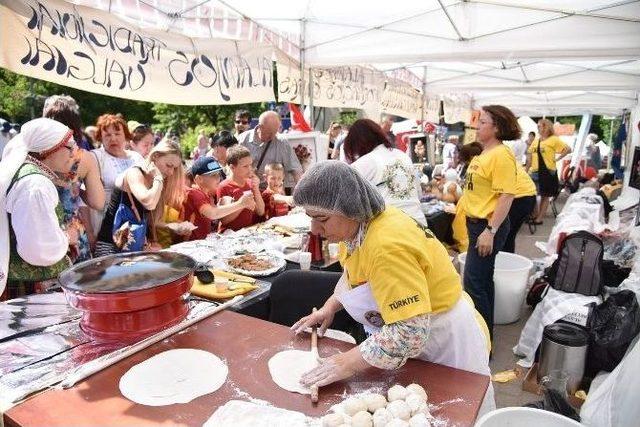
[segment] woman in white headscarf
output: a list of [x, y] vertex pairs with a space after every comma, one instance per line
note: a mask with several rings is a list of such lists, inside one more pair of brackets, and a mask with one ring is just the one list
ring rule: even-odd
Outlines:
[[56, 279], [59, 273], [69, 266], [70, 262], [66, 255], [70, 244], [76, 244], [77, 232], [73, 225], [62, 230], [62, 209], [55, 184], [60, 175], [64, 176], [70, 172], [77, 149], [72, 132], [67, 126], [48, 118], [38, 118], [24, 124], [20, 133], [5, 148], [0, 166], [0, 299], [9, 299], [44, 290]]

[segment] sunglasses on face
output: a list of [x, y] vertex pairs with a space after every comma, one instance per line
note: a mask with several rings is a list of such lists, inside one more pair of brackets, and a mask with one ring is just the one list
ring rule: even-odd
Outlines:
[[73, 144], [64, 145], [61, 147], [67, 149], [71, 153], [72, 153], [76, 150], [77, 146], [75, 143], [71, 143]]
[[235, 120], [235, 123], [238, 124], [242, 124], [246, 125], [250, 122], [243, 120]]

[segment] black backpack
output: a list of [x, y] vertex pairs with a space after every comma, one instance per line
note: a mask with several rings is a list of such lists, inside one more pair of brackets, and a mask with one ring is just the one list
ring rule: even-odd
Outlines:
[[578, 293], [588, 296], [602, 295], [603, 285], [603, 244], [600, 238], [586, 231], [578, 231], [567, 236], [561, 244], [558, 253], [558, 257], [549, 269], [548, 275], [550, 284], [554, 289], [571, 293]]

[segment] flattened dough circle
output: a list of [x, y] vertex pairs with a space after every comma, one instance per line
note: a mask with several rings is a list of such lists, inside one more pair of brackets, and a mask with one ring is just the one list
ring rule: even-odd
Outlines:
[[217, 391], [224, 383], [228, 375], [228, 367], [221, 359], [209, 352], [196, 349], [174, 349], [156, 355], [130, 368], [120, 379], [119, 386], [121, 393], [128, 399], [139, 404], [151, 406], [160, 406], [178, 403], [186, 403], [196, 398]]
[[311, 394], [310, 388], [305, 387], [299, 383], [302, 375], [316, 367], [318, 364], [316, 357], [309, 351], [293, 350], [286, 350], [275, 354], [268, 362], [269, 371], [274, 382], [280, 387], [286, 390], [302, 394]]

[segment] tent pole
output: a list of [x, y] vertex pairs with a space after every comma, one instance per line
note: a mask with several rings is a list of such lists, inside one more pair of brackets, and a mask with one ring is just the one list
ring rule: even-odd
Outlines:
[[426, 96], [427, 76], [427, 67], [423, 65], [422, 87], [422, 98], [421, 121], [421, 126], [423, 133], [424, 131], [424, 123], [426, 116], [425, 107], [426, 109], [426, 100], [427, 100]]
[[309, 67], [309, 75], [308, 79], [309, 91], [309, 103], [308, 103], [310, 115], [309, 114], [310, 119], [310, 123], [309, 123], [312, 130], [312, 131], [315, 130], [315, 119], [314, 115], [313, 94], [313, 80], [312, 69], [313, 68]]
[[302, 18], [300, 22], [301, 26], [300, 39], [300, 74], [301, 78], [300, 87], [300, 108], [304, 116], [305, 93], [306, 91], [305, 66], [305, 58], [306, 54], [305, 49], [306, 19]]

